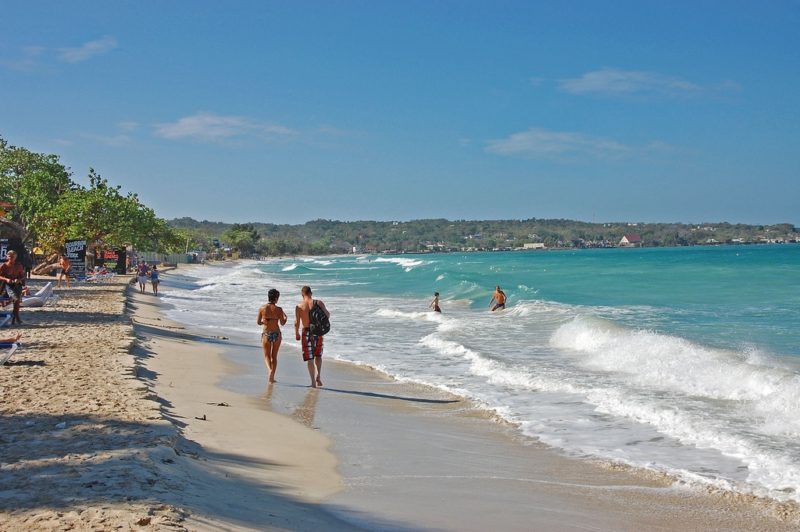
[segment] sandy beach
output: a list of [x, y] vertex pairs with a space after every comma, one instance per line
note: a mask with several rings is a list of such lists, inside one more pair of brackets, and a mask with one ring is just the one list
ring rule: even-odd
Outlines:
[[243, 362], [261, 356], [256, 338], [212, 338], [165, 319], [160, 299], [128, 287], [129, 278], [116, 278], [105, 283], [59, 291], [60, 299], [47, 307], [23, 311], [24, 346], [0, 372], [2, 399], [0, 419], [0, 527], [4, 530], [70, 529], [175, 530], [486, 530], [794, 530], [799, 525], [795, 507], [724, 492], [704, 492], [674, 483], [670, 478], [589, 461], [565, 458], [474, 408], [469, 402], [430, 388], [397, 382], [369, 369], [325, 360], [323, 390], [306, 387], [307, 374], [294, 341], [288, 339], [282, 347], [276, 385], [266, 385], [266, 369], [254, 375]]

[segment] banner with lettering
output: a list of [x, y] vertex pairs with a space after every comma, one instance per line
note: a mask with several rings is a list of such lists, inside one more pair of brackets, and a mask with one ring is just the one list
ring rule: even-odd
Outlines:
[[86, 240], [69, 240], [65, 242], [65, 256], [71, 263], [71, 267], [70, 274], [72, 278], [85, 278], [86, 272], [86, 254], [87, 246]]
[[112, 249], [103, 250], [96, 259], [96, 264], [116, 273], [125, 274], [126, 272], [126, 251], [124, 247], [119, 249], [111, 250]]

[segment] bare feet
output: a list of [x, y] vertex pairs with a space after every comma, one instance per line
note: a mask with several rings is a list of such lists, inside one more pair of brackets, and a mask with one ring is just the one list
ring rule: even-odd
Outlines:
[[317, 387], [322, 387], [323, 385], [322, 381], [321, 381], [320, 377], [317, 377], [316, 379], [316, 383]]

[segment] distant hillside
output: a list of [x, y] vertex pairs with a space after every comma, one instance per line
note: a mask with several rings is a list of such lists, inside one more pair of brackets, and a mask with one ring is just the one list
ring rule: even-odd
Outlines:
[[731, 243], [794, 242], [800, 240], [800, 232], [792, 224], [756, 225], [721, 223], [688, 224], [670, 223], [592, 223], [559, 219], [497, 220], [478, 221], [431, 219], [400, 222], [314, 220], [300, 225], [260, 223], [234, 224], [179, 218], [168, 222], [171, 227], [181, 230], [200, 248], [212, 250], [217, 246], [239, 248], [247, 254], [270, 255], [346, 253], [356, 248], [357, 252], [397, 252], [466, 251], [522, 248], [526, 244], [538, 243], [551, 248], [616, 247], [624, 235], [637, 235], [643, 247], [701, 245]]

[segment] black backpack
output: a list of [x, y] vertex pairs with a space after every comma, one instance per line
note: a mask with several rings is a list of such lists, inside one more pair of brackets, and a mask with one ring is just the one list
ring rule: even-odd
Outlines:
[[316, 300], [314, 303], [309, 313], [309, 322], [310, 334], [317, 336], [324, 336], [330, 329], [330, 321], [325, 311], [318, 304]]

